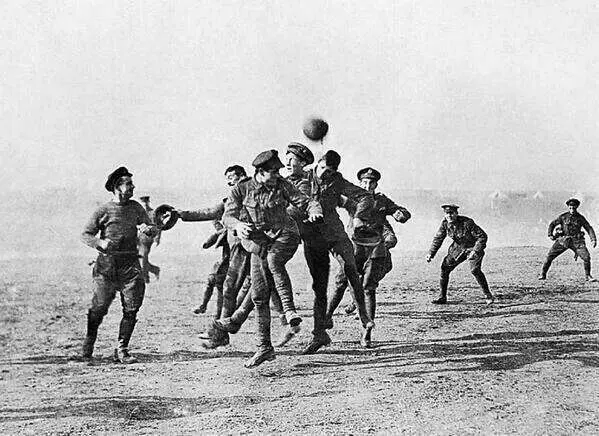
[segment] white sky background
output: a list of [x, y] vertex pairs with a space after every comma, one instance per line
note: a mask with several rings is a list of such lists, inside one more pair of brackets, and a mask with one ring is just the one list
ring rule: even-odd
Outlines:
[[284, 149], [289, 140], [302, 140], [301, 125], [309, 114], [321, 114], [332, 126], [324, 145], [342, 154], [341, 171], [352, 181], [358, 168], [371, 164], [383, 172], [382, 187], [456, 189], [555, 189], [597, 191], [599, 126], [599, 8], [594, 1], [436, 1], [323, 2], [319, 1], [116, 1], [98, 0], [40, 1], [4, 0], [0, 5], [0, 139], [2, 158], [1, 186], [13, 190], [77, 184], [102, 190], [106, 175], [121, 164], [133, 171], [139, 193], [155, 188], [221, 187], [223, 168], [237, 162], [249, 169], [252, 158], [266, 148]]

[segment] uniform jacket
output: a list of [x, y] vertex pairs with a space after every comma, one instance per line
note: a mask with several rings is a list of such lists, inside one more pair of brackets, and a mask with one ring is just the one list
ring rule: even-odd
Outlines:
[[457, 258], [467, 251], [473, 251], [482, 254], [486, 247], [487, 239], [487, 235], [472, 219], [462, 215], [458, 215], [455, 223], [451, 224], [444, 218], [436, 234], [433, 239], [429, 253], [433, 258], [441, 246], [445, 238], [448, 236], [454, 241], [449, 249], [449, 254]]
[[[271, 188], [251, 178], [236, 185], [232, 190], [227, 200], [223, 217], [223, 222], [229, 230], [233, 230], [237, 224], [242, 222], [254, 224], [256, 229], [268, 231], [281, 231], [299, 234], [296, 223], [287, 212], [288, 205], [292, 205], [301, 210], [308, 210], [309, 214], [315, 213], [322, 214], [322, 209], [320, 204], [303, 193], [290, 182], [280, 177], [275, 186]], [[242, 217], [245, 211], [246, 218]]]
[[552, 238], [554, 228], [559, 224], [561, 224], [563, 231], [564, 237], [571, 237], [575, 239], [580, 239], [584, 240], [584, 234], [582, 231], [583, 228], [588, 234], [592, 242], [596, 242], [596, 235], [593, 229], [584, 216], [577, 212], [574, 215], [569, 212], [565, 212], [559, 216], [549, 224], [548, 231], [548, 236]]
[[336, 209], [341, 202], [342, 195], [355, 202], [355, 211], [354, 216], [366, 222], [370, 219], [371, 211], [374, 200], [372, 194], [348, 181], [338, 172], [333, 173], [331, 177], [324, 181], [318, 180], [313, 171], [309, 173], [310, 191], [312, 198], [318, 201], [322, 207], [324, 223], [315, 225], [309, 225], [312, 231], [310, 237], [323, 237], [330, 242], [334, 242], [348, 237], [347, 234]]
[[[291, 174], [286, 179], [290, 182], [304, 194], [310, 197], [311, 191], [309, 173], [305, 171], [301, 171], [303, 172], [297, 175]], [[300, 234], [303, 238], [306, 232], [306, 225], [303, 221], [307, 219], [308, 215], [305, 210], [301, 210], [290, 203], [287, 210], [288, 214], [296, 221]]]
[[[372, 257], [385, 257], [389, 246], [395, 246], [397, 242], [393, 229], [387, 220], [387, 215], [392, 215], [399, 210], [409, 219], [411, 215], [407, 209], [398, 205], [382, 193], [377, 192], [373, 194], [374, 203], [367, 223], [371, 229], [379, 233], [382, 242], [373, 249]], [[342, 198], [342, 205], [348, 212], [351, 218], [353, 218], [356, 210], [356, 204], [353, 200]], [[352, 228], [351, 219], [349, 228]]]

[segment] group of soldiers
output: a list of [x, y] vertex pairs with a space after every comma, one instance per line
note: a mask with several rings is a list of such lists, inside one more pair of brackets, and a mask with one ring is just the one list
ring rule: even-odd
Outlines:
[[[132, 199], [134, 187], [131, 173], [123, 166], [109, 174], [105, 187], [114, 198], [96, 210], [82, 233], [83, 242], [99, 251], [93, 270], [95, 289], [88, 315], [87, 332], [79, 359], [91, 359], [99, 326], [116, 294], [120, 293], [123, 312], [114, 359], [123, 363], [136, 363], [128, 348], [150, 272], [159, 277], [159, 268], [150, 264], [148, 258], [149, 248], [159, 235], [162, 221], [174, 217], [187, 221], [212, 221], [216, 230], [203, 247], [222, 247], [220, 258], [214, 266], [197, 313], [204, 313], [215, 288], [217, 292], [216, 314], [202, 341], [204, 348], [213, 349], [228, 344], [231, 334], [237, 333], [252, 311], [256, 310], [257, 351], [244, 365], [250, 369], [275, 358], [275, 351], [271, 337], [271, 303], [284, 327], [284, 334], [274, 345], [283, 346], [296, 336], [303, 321], [296, 309], [292, 284], [286, 266], [301, 244], [312, 281], [313, 299], [313, 327], [311, 341], [302, 349], [302, 354], [312, 354], [332, 342], [328, 332], [333, 328], [333, 315], [349, 287], [353, 302], [347, 311], [357, 310], [360, 323], [360, 345], [371, 348], [376, 308], [376, 291], [380, 282], [392, 267], [390, 250], [398, 243], [388, 217], [405, 224], [411, 217], [410, 212], [376, 190], [382, 174], [372, 167], [363, 168], [357, 174], [358, 186], [346, 180], [339, 171], [341, 156], [331, 149], [316, 160], [310, 149], [301, 143], [293, 142], [286, 147], [283, 164], [276, 150], [263, 151], [253, 160], [254, 174], [250, 177], [240, 165], [229, 166], [223, 174], [231, 190], [228, 197], [209, 207], [196, 210], [171, 209], [162, 217], [154, 217], [155, 225], [147, 212], [153, 212], [146, 201], [146, 209]], [[447, 236], [454, 240], [441, 264], [440, 296], [431, 303], [446, 304], [450, 272], [467, 259], [473, 275], [484, 293], [486, 305], [495, 301], [481, 268], [488, 236], [472, 219], [458, 213], [459, 206], [445, 203], [442, 207], [445, 216], [433, 239], [426, 261], [431, 262]], [[549, 225], [549, 236], [556, 241], [549, 252], [540, 277], [544, 280], [553, 259], [570, 248], [583, 260], [587, 280], [591, 280], [590, 256], [585, 244], [583, 228], [596, 247], [596, 235], [585, 218], [577, 212], [580, 201], [571, 198], [567, 203], [569, 210]], [[327, 294], [331, 254], [340, 265], [332, 295]], [[340, 206], [348, 211], [350, 219], [346, 229], [338, 213]], [[279, 174], [284, 167], [288, 173], [286, 178]]]

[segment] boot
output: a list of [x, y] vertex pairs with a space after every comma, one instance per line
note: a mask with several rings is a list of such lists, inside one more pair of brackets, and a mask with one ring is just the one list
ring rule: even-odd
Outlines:
[[98, 315], [90, 310], [89, 309], [87, 316], [87, 326], [86, 337], [82, 345], [81, 353], [77, 355], [72, 357], [72, 360], [84, 361], [92, 359], [93, 354], [95, 341], [96, 341], [98, 329], [103, 319], [103, 316]]
[[249, 359], [244, 363], [244, 367], [249, 368], [254, 368], [267, 361], [271, 361], [275, 359], [276, 355], [273, 347], [272, 346], [268, 348], [260, 349]]
[[323, 346], [327, 346], [331, 344], [331, 339], [329, 335], [325, 332], [318, 336], [313, 337], [307, 347], [302, 350], [301, 354], [305, 355], [314, 354]]
[[283, 347], [300, 331], [300, 327], [299, 325], [297, 326], [289, 326], [289, 328], [285, 331], [283, 335], [275, 345], [275, 346], [279, 347]]
[[124, 313], [119, 327], [118, 345], [114, 352], [114, 361], [127, 364], [134, 363], [138, 361], [135, 357], [131, 356], [128, 349], [130, 339], [137, 321], [135, 313]]
[[362, 334], [361, 340], [360, 343], [362, 347], [367, 348], [372, 348], [371, 337], [372, 330], [375, 326], [374, 322], [368, 322]]
[[216, 322], [214, 320], [208, 331], [209, 339], [201, 341], [201, 346], [206, 349], [215, 349], [221, 346], [225, 346], [229, 344], [229, 334], [226, 332], [221, 330], [216, 326]]
[[235, 322], [232, 317], [226, 317], [228, 318], [223, 318], [215, 320], [213, 324], [215, 328], [225, 332], [234, 334], [238, 332], [241, 326], [241, 325]]
[[128, 348], [124, 347], [119, 342], [119, 347], [115, 348], [114, 353], [113, 360], [118, 363], [128, 364], [137, 363], [138, 359], [131, 355], [130, 354]]

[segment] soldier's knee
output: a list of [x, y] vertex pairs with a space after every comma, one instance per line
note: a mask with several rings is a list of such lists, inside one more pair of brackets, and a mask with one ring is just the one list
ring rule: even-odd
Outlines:
[[129, 320], [136, 320], [137, 318], [138, 309], [123, 309], [123, 318]]

